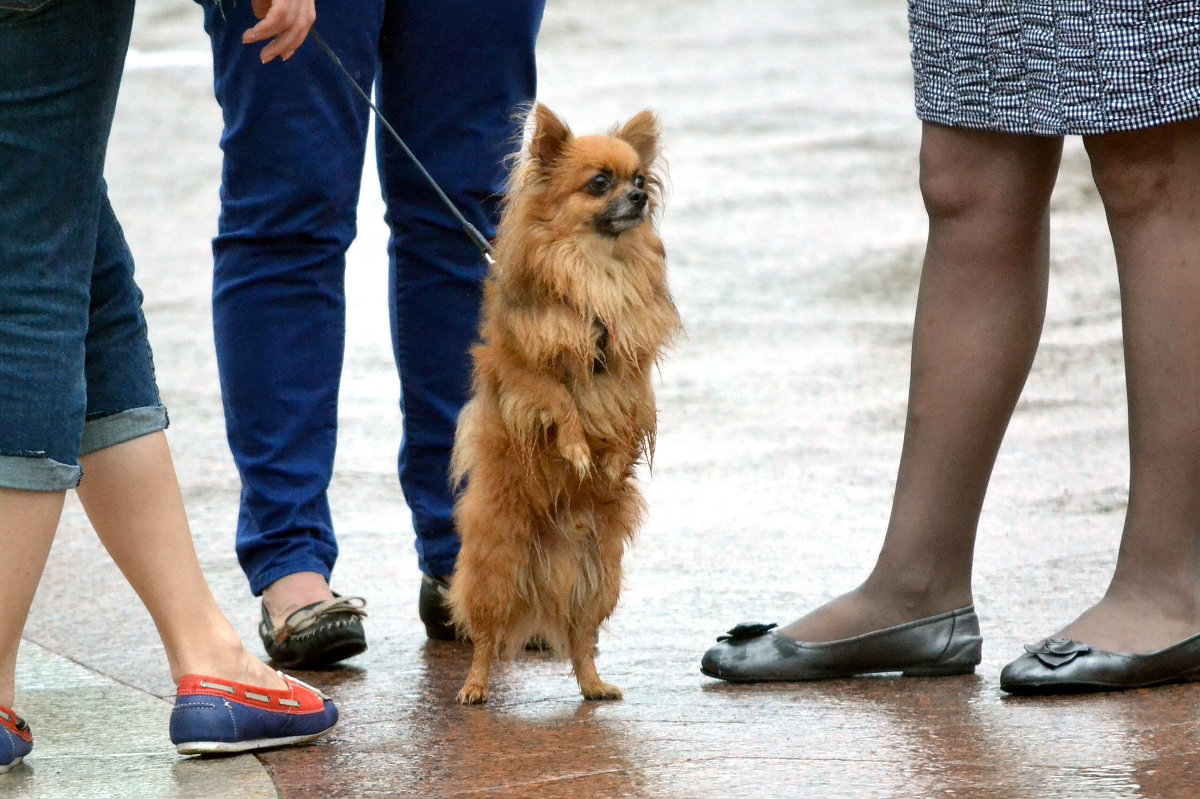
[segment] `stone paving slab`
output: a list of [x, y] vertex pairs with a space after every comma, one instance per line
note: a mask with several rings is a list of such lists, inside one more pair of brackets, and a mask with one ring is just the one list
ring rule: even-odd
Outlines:
[[0, 779], [0, 795], [17, 799], [161, 799], [210, 799], [220, 797], [243, 799], [270, 799], [278, 795], [268, 773], [253, 756], [243, 755], [202, 762], [178, 757], [166, 736], [171, 704], [119, 681], [121, 675], [105, 675], [26, 640], [18, 659], [20, 711], [31, 722], [35, 735], [35, 748], [31, 756]]

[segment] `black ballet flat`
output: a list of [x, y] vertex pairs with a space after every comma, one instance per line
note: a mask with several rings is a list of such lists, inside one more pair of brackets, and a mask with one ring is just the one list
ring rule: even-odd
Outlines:
[[1015, 695], [1039, 695], [1124, 690], [1165, 684], [1200, 680], [1200, 633], [1156, 652], [1143, 655], [1103, 651], [1068, 638], [1052, 637], [1035, 644], [1025, 645], [1025, 653], [1003, 668], [1000, 678], [1000, 689]]
[[964, 608], [851, 638], [819, 643], [797, 642], [775, 631], [776, 624], [740, 624], [718, 639], [718, 644], [707, 651], [702, 659], [701, 670], [706, 675], [731, 682], [802, 681], [842, 678], [871, 674], [896, 672], [908, 677], [972, 674], [981, 659], [981, 639], [978, 619], [972, 605]]

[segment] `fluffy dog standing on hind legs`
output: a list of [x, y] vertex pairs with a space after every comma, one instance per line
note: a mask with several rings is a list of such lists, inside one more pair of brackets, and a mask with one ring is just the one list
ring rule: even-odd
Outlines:
[[588, 699], [620, 699], [620, 689], [601, 680], [594, 664], [596, 633], [615, 608], [621, 587], [621, 558], [646, 511], [634, 471], [653, 456], [657, 414], [651, 376], [662, 350], [682, 327], [667, 285], [664, 249], [654, 226], [663, 188], [658, 173], [660, 130], [656, 115], [644, 110], [606, 136], [575, 137], [560, 119], [540, 104], [534, 110], [536, 125], [526, 157], [514, 172], [495, 244], [495, 260], [485, 288], [481, 341], [474, 349], [473, 395], [460, 417], [453, 458], [454, 479], [465, 484], [454, 515], [463, 542], [448, 596], [456, 624], [475, 643], [472, 667], [457, 700], [465, 704], [486, 702], [492, 661], [510, 655], [535, 636], [570, 658], [582, 695]]

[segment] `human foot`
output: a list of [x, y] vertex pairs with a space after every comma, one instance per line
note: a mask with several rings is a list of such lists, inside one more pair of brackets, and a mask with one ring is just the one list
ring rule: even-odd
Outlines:
[[1176, 606], [1147, 599], [1106, 597], [1051, 637], [1072, 639], [1102, 651], [1136, 654], [1149, 654], [1173, 645], [1200, 632], [1200, 617], [1179, 613]]
[[1002, 669], [999, 686], [1009, 693], [1031, 695], [1121, 690], [1200, 679], [1200, 619], [1177, 613], [1163, 614], [1164, 604], [1138, 599], [1113, 597], [1109, 595], [1055, 635], [1036, 643], [1026, 645], [1023, 654]]
[[368, 648], [361, 618], [367, 615], [363, 609], [366, 601], [360, 597], [339, 597], [332, 592], [324, 575], [312, 572], [298, 572], [284, 577], [271, 584], [263, 593], [263, 619], [259, 626], [260, 639], [271, 661], [287, 668], [321, 669], [361, 653]]
[[273, 663], [289, 668], [318, 669], [325, 668], [366, 651], [367, 645], [361, 618], [366, 616], [364, 599], [360, 597], [336, 597], [304, 606], [290, 614], [280, 627], [273, 626], [264, 605], [263, 619], [259, 626], [259, 634], [265, 650]]
[[331, 730], [338, 720], [338, 709], [323, 693], [289, 676], [281, 689], [272, 689], [196, 674], [188, 674], [180, 680], [170, 722], [170, 736], [180, 754], [206, 754], [244, 752], [308, 742]]
[[315, 572], [297, 572], [283, 577], [269, 585], [263, 592], [263, 606], [269, 615], [272, 626], [278, 628], [282, 627], [290, 615], [301, 608], [320, 602], [333, 599], [334, 595], [325, 576]]
[[214, 612], [207, 623], [200, 622], [192, 632], [188, 645], [169, 649], [168, 654], [172, 677], [177, 684], [185, 675], [198, 674], [273, 690], [286, 689], [287, 684], [278, 673], [248, 650], [223, 615]]
[[0, 773], [6, 772], [14, 766], [20, 763], [24, 756], [28, 755], [33, 746], [33, 738], [29, 725], [8, 706], [0, 706]]
[[901, 598], [861, 587], [840, 596], [780, 629], [779, 633], [795, 641], [819, 643], [837, 641], [871, 633], [969, 606], [972, 602], [969, 592], [961, 596], [933, 596]]
[[904, 676], [925, 677], [971, 674], [981, 659], [981, 640], [978, 619], [972, 606], [968, 607], [885, 628], [861, 635], [828, 642], [798, 642], [772, 631], [775, 625], [741, 624], [719, 638], [717, 645], [707, 651], [701, 661], [701, 671], [710, 676], [734, 682], [799, 681], [841, 678], [869, 674], [899, 672]]

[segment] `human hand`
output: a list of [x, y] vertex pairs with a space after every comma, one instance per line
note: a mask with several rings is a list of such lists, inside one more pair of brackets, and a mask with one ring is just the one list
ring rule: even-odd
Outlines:
[[264, 64], [278, 56], [285, 60], [291, 57], [303, 42], [316, 19], [315, 0], [252, 0], [253, 13], [261, 21], [243, 34], [243, 44], [270, 40], [259, 55]]

